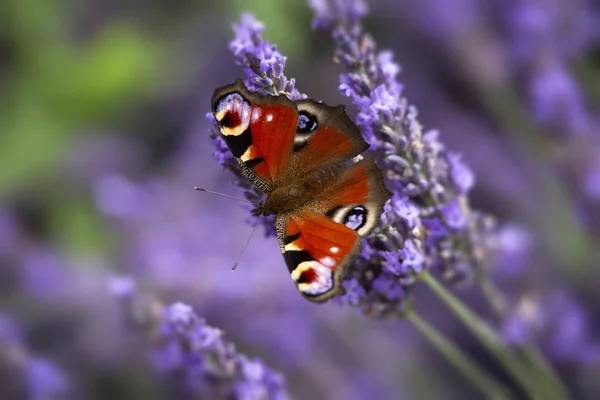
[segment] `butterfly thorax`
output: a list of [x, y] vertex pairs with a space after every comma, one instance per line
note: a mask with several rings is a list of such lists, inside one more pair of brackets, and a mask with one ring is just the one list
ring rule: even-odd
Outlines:
[[270, 215], [293, 211], [301, 208], [313, 201], [316, 196], [321, 195], [326, 189], [331, 187], [340, 177], [343, 170], [343, 164], [333, 162], [326, 166], [314, 170], [301, 177], [294, 177], [283, 183], [274, 187], [265, 200], [261, 202], [253, 212], [254, 215]]
[[302, 185], [293, 184], [275, 188], [264, 201], [260, 202], [257, 208], [253, 212], [254, 215], [264, 215], [266, 216], [290, 211], [302, 207], [310, 197], [307, 194]]

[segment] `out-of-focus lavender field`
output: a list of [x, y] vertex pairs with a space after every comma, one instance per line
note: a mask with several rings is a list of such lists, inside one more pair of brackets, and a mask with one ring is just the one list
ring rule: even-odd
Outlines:
[[[249, 209], [234, 200], [193, 191], [194, 185], [242, 197], [231, 172], [223, 169], [211, 138], [210, 101], [214, 89], [245, 75], [228, 46], [235, 36], [232, 26], [246, 10], [265, 24], [263, 35], [287, 58], [285, 73], [300, 92], [329, 104], [346, 104], [350, 115], [369, 125], [352, 89], [339, 90], [344, 60], [334, 59], [334, 45], [323, 7], [340, 1], [276, 1], [99, 1], [3, 0], [0, 13], [0, 399], [191, 399], [451, 399], [484, 398], [409, 320], [352, 306], [352, 299], [319, 305], [307, 301], [296, 291], [275, 239], [259, 228], [233, 274], [230, 270], [252, 229]], [[382, 50], [390, 50], [401, 67], [396, 90], [419, 110], [418, 118], [424, 129], [440, 131], [434, 141], [459, 154], [474, 176], [474, 186], [463, 194], [491, 227], [494, 255], [481, 255], [482, 267], [474, 274], [432, 262], [431, 273], [492, 327], [507, 349], [533, 342], [563, 381], [572, 399], [600, 399], [600, 3], [594, 0], [371, 0], [363, 27]], [[402, 281], [402, 300], [510, 390], [513, 398], [531, 398], [421, 280]], [[486, 307], [483, 282], [489, 282], [504, 294], [501, 315], [495, 315]]]

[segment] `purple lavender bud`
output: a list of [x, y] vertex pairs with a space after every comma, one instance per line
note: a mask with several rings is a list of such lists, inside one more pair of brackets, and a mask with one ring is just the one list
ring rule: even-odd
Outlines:
[[342, 303], [348, 304], [354, 306], [360, 306], [362, 299], [364, 299], [367, 293], [365, 289], [358, 279], [352, 278], [353, 279], [348, 279], [343, 282], [343, 286], [346, 292], [343, 296], [340, 297]]
[[425, 266], [425, 257], [419, 247], [415, 243], [412, 239], [408, 239], [404, 241], [404, 246], [401, 250], [397, 251], [402, 259], [402, 265], [403, 271], [400, 271], [399, 275], [410, 274], [417, 274], [423, 271]]
[[467, 222], [466, 216], [458, 198], [455, 198], [448, 204], [443, 207], [441, 211], [447, 226], [451, 229], [458, 231], [465, 229]]
[[283, 73], [287, 59], [272, 44], [262, 39], [261, 34], [265, 28], [263, 24], [257, 21], [251, 14], [244, 13], [238, 23], [234, 25], [235, 37], [229, 46], [235, 57], [236, 64], [243, 68], [247, 76], [245, 83], [249, 90], [265, 95], [276, 95], [289, 89], [290, 99], [295, 100], [305, 97], [288, 84], [288, 80]]
[[387, 278], [385, 275], [381, 274], [373, 281], [372, 286], [373, 290], [381, 294], [381, 296], [391, 301], [396, 301], [400, 300], [404, 298], [406, 294], [403, 284]]
[[[418, 226], [420, 222], [420, 213], [419, 208], [410, 202], [408, 198], [399, 196], [398, 194], [394, 194], [391, 203], [391, 207], [393, 207], [393, 211], [405, 222], [408, 229], [412, 229]], [[391, 211], [390, 206], [386, 205], [385, 212]]]

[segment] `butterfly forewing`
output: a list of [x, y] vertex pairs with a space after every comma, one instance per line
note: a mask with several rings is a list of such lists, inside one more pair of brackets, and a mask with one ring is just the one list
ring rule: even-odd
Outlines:
[[233, 154], [251, 180], [265, 192], [271, 191], [285, 174], [288, 170], [297, 126], [298, 116], [296, 105], [284, 96], [262, 96], [254, 94], [248, 91], [240, 79], [236, 82], [216, 90], [213, 96], [213, 112], [223, 138]]
[[348, 160], [366, 150], [369, 146], [364, 140], [355, 124], [346, 115], [344, 106], [333, 107], [307, 99], [298, 101], [297, 105], [299, 114], [297, 132], [295, 137], [291, 165], [296, 169], [314, 169], [328, 163]]

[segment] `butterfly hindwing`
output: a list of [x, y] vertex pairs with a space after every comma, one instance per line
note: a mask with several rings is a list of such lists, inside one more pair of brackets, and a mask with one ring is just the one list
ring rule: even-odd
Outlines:
[[297, 106], [285, 96], [262, 96], [249, 92], [241, 80], [235, 82], [218, 89], [214, 92], [212, 100], [212, 110], [220, 130], [221, 135], [246, 174], [260, 189], [267, 193], [273, 189], [288, 170], [296, 132], [298, 117]]
[[385, 203], [392, 195], [385, 187], [382, 176], [372, 157], [367, 157], [348, 168], [337, 182], [329, 187], [312, 201], [319, 205], [328, 217], [355, 230], [362, 237], [368, 235], [375, 227], [379, 221]]
[[323, 164], [347, 160], [365, 151], [369, 146], [364, 140], [355, 124], [348, 118], [343, 105], [333, 107], [308, 99], [295, 102], [299, 112], [297, 127], [297, 131], [295, 136], [291, 164], [294, 169], [306, 170], [307, 167], [316, 168]]
[[301, 210], [280, 215], [277, 220], [277, 229], [281, 250], [292, 277], [301, 293], [311, 301], [322, 302], [336, 295], [344, 292], [341, 283], [345, 267], [352, 262], [356, 254], [360, 251], [361, 239], [373, 230], [379, 220], [385, 202], [391, 197], [391, 193], [385, 188], [381, 175], [372, 157], [361, 160], [348, 168], [335, 184], [331, 186], [310, 202]]
[[323, 302], [336, 295], [344, 293], [341, 283], [342, 273], [345, 265], [351, 262], [360, 249], [360, 242], [358, 234], [353, 230], [323, 215], [310, 210], [302, 210], [297, 212], [279, 215], [277, 221], [277, 229], [283, 256], [291, 275], [299, 290], [307, 299], [316, 302]]

